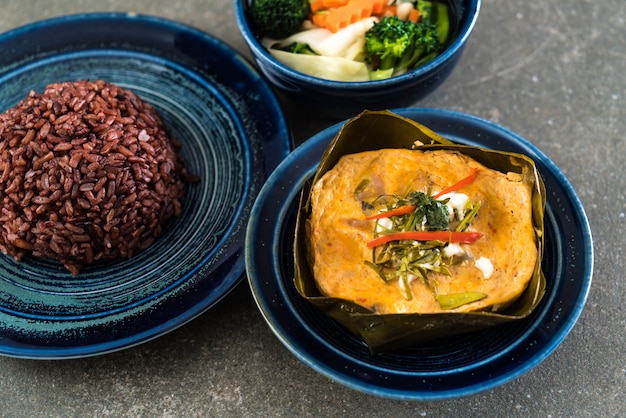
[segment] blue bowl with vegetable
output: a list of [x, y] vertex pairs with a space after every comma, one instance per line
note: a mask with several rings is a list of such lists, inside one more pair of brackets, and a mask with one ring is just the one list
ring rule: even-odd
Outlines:
[[460, 58], [478, 17], [482, 0], [235, 0], [235, 14], [241, 33], [261, 71], [275, 88], [298, 103], [338, 117], [353, 115], [365, 109], [376, 110], [410, 106], [435, 90], [450, 74]]

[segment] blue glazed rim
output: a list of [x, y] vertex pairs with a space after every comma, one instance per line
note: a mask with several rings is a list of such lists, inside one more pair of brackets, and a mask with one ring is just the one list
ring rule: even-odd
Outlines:
[[528, 318], [514, 323], [438, 341], [396, 353], [371, 355], [363, 343], [299, 296], [293, 284], [293, 234], [300, 189], [306, 180], [314, 174], [321, 155], [344, 122], [325, 129], [294, 150], [279, 166], [271, 176], [257, 198], [248, 226], [246, 242], [246, 265], [253, 296], [266, 321], [276, 336], [297, 358], [322, 375], [358, 391], [387, 398], [407, 400], [439, 400], [471, 395], [497, 387], [519, 377], [545, 360], [566, 338], [583, 310], [591, 284], [593, 268], [593, 246], [590, 227], [583, 207], [575, 191], [563, 173], [547, 156], [531, 143], [505, 128], [477, 117], [446, 110], [412, 108], [393, 111], [422, 123], [455, 142], [507, 151], [524, 153], [534, 159], [547, 187], [546, 224], [546, 243], [543, 264], [548, 283], [545, 296], [538, 307]]
[[[193, 229], [213, 231], [212, 220], [194, 205], [210, 202], [206, 195], [216, 190], [203, 186], [202, 193], [191, 192], [183, 203], [183, 214], [155, 244], [153, 249], [120, 263], [101, 263], [87, 269], [78, 279], [72, 278], [56, 264], [45, 260], [27, 260], [19, 264], [3, 255], [0, 308], [0, 355], [37, 359], [61, 359], [98, 355], [134, 346], [170, 332], [195, 318], [216, 304], [243, 280], [245, 227], [255, 198], [268, 176], [293, 147], [290, 133], [277, 98], [263, 79], [244, 57], [224, 43], [210, 35], [180, 23], [161, 18], [131, 13], [91, 13], [65, 16], [37, 22], [0, 34], [0, 78], [4, 86], [0, 96], [0, 110], [11, 107], [30, 91], [44, 86], [20, 85], [21, 79], [38, 70], [50, 68], [53, 75], [40, 77], [45, 80], [68, 69], [71, 77], [85, 74], [85, 70], [73, 71], [70, 65], [78, 60], [93, 62], [100, 74], [107, 74], [115, 63], [135, 62], [113, 75], [154, 99], [156, 107], [163, 106], [166, 128], [196, 134], [185, 157], [192, 164], [203, 165], [209, 157], [216, 160], [211, 172], [221, 173], [221, 161], [212, 154], [232, 151], [242, 172], [235, 180], [239, 185], [228, 220], [209, 241], [194, 234]], [[155, 83], [173, 77], [178, 81], [170, 87], [174, 93], [189, 93], [189, 97], [168, 98], [169, 86], [142, 84], [143, 76]], [[40, 305], [20, 303], [20, 296], [13, 289], [32, 287]], [[103, 294], [110, 304], [103, 309], [80, 288]], [[111, 289], [124, 287], [124, 277], [138, 284], [127, 293], [138, 293], [136, 299]], [[166, 252], [176, 247], [176, 264], [152, 255], [159, 251]], [[180, 241], [180, 230], [197, 240], [201, 248], [191, 248]], [[45, 299], [49, 295], [57, 300], [54, 307], [46, 306]], [[143, 268], [144, 276], [122, 273]], [[68, 308], [63, 308], [63, 297], [74, 298]], [[162, 268], [170, 281], [158, 282]], [[200, 119], [200, 113], [213, 109], [215, 114]], [[6, 280], [9, 271], [15, 271], [17, 280]], [[233, 137], [232, 144], [221, 138], [227, 134]], [[140, 73], [145, 69], [156, 74]], [[64, 292], [67, 285], [73, 292]]]
[[275, 72], [284, 74], [296, 83], [310, 84], [319, 86], [329, 90], [342, 89], [346, 91], [361, 92], [365, 90], [387, 90], [404, 86], [407, 81], [418, 80], [450, 62], [462, 51], [474, 28], [481, 8], [482, 0], [473, 0], [467, 18], [463, 22], [458, 31], [459, 35], [446, 49], [446, 50], [430, 62], [408, 73], [382, 80], [376, 80], [360, 82], [342, 82], [324, 79], [304, 74], [289, 67], [276, 60], [267, 50], [254, 35], [247, 19], [244, 4], [249, 0], [234, 0], [234, 6], [235, 16], [243, 37], [256, 59], [260, 60]]

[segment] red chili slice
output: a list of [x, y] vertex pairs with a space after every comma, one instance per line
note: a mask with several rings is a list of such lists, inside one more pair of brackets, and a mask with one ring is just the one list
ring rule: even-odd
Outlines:
[[416, 209], [416, 205], [407, 205], [394, 209], [383, 212], [367, 217], [366, 216], [366, 220], [372, 220], [390, 217], [393, 216], [398, 216], [408, 214], [412, 212]]
[[463, 243], [470, 244], [475, 242], [485, 234], [478, 232], [467, 232], [445, 231], [408, 231], [406, 232], [401, 232], [383, 235], [372, 240], [367, 243], [368, 248], [372, 248], [378, 246], [394, 241], [406, 240], [425, 241], [440, 241], [452, 243]]
[[441, 196], [446, 194], [457, 190], [467, 185], [472, 183], [476, 178], [478, 170], [478, 168], [472, 168], [470, 175], [462, 179], [456, 183], [443, 190], [434, 196], [432, 196], [436, 199]]

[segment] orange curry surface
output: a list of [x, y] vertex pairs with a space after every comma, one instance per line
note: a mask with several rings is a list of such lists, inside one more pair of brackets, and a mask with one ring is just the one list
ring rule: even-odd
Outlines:
[[[441, 307], [434, 296], [468, 292], [481, 292], [487, 295], [484, 299], [457, 307], [453, 311], [495, 310], [510, 303], [522, 293], [532, 276], [538, 255], [532, 218], [531, 191], [514, 172], [506, 174], [489, 169], [468, 157], [453, 151], [428, 151], [393, 149], [384, 149], [345, 156], [314, 185], [311, 194], [311, 215], [307, 223], [309, 254], [316, 283], [323, 294], [353, 301], [378, 313], [441, 312]], [[397, 280], [386, 282], [363, 261], [372, 259], [372, 251], [366, 243], [374, 238], [374, 221], [367, 220], [362, 208], [362, 202], [372, 201], [383, 194], [405, 194], [408, 188], [433, 195], [467, 176], [475, 166], [479, 169], [476, 180], [458, 191], [467, 195], [472, 202], [481, 202], [480, 210], [471, 224], [471, 230], [481, 232], [484, 236], [474, 244], [460, 244], [466, 255], [462, 262], [450, 266], [451, 275], [428, 272], [428, 284], [421, 280], [414, 280], [410, 283], [412, 296], [409, 300]], [[494, 271], [488, 277], [475, 263], [480, 257], [489, 259]], [[364, 178], [370, 179], [367, 187], [359, 191], [358, 186]]]

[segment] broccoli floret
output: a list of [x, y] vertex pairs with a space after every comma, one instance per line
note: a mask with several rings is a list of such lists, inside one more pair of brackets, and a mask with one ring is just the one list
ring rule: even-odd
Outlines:
[[441, 43], [445, 43], [448, 37], [450, 28], [450, 19], [448, 6], [444, 3], [425, 0], [418, 0], [416, 6], [417, 9], [420, 13], [420, 22], [437, 26], [437, 34]]
[[399, 61], [394, 69], [396, 73], [402, 73], [419, 66], [433, 59], [439, 54], [442, 49], [443, 45], [440, 41], [436, 25], [420, 23], [421, 24], [415, 24], [412, 47]]
[[268, 37], [278, 39], [287, 37], [298, 31], [310, 13], [310, 5], [309, 0], [254, 0], [250, 6], [249, 13], [252, 25], [257, 35], [261, 37]]
[[320, 55], [313, 51], [307, 43], [295, 42], [279, 49], [288, 52], [297, 54], [314, 55]]
[[401, 20], [396, 16], [383, 18], [372, 26], [365, 34], [365, 40], [366, 60], [375, 71], [393, 69], [396, 63], [405, 53], [411, 47], [413, 40], [413, 31], [412, 22]]
[[433, 11], [433, 3], [432, 1], [422, 0], [418, 0], [416, 4], [416, 7], [419, 12], [420, 20], [423, 22], [429, 22], [431, 19]]
[[440, 50], [442, 45], [439, 39], [436, 26], [428, 23], [416, 23], [399, 19], [396, 15], [389, 17], [384, 17], [365, 33], [365, 41], [366, 61], [370, 67], [370, 78], [375, 79], [384, 79], [416, 67], [420, 63], [424, 62], [424, 58], [432, 58], [431, 54], [436, 53]]

